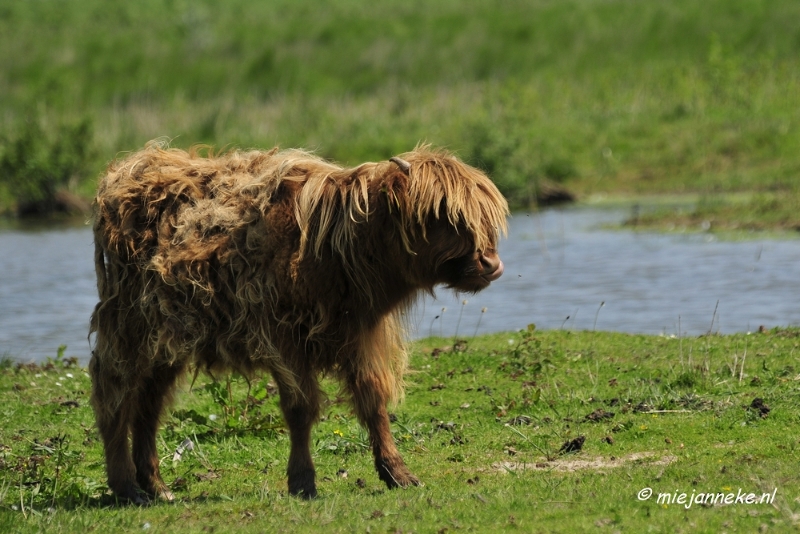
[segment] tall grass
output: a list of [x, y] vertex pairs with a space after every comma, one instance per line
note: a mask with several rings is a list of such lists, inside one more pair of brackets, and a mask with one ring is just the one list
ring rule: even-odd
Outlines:
[[560, 182], [584, 195], [599, 192], [727, 191], [786, 187], [800, 168], [796, 147], [800, 139], [800, 33], [793, 22], [800, 19], [800, 4], [786, 0], [676, 0], [668, 3], [613, 0], [478, 2], [452, 0], [434, 3], [352, 0], [324, 4], [308, 1], [192, 3], [151, 0], [124, 2], [34, 0], [0, 3], [0, 94], [0, 130], [12, 141], [24, 120], [35, 119], [46, 125], [89, 119], [95, 126], [93, 175], [119, 151], [132, 149], [157, 136], [169, 136], [177, 147], [203, 142], [221, 146], [304, 146], [346, 163], [389, 157], [425, 140], [454, 149], [466, 159], [488, 171], [517, 206], [533, 200], [540, 179]]

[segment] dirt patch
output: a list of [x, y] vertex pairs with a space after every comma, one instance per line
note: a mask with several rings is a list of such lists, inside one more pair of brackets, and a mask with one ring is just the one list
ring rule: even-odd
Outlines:
[[612, 412], [607, 412], [602, 408], [598, 408], [593, 412], [589, 414], [584, 417], [584, 421], [591, 422], [600, 422], [604, 420], [613, 418], [615, 414]]
[[550, 461], [544, 461], [532, 463], [516, 462], [496, 462], [492, 464], [492, 469], [503, 472], [510, 471], [521, 471], [525, 470], [544, 471], [553, 470], [567, 472], [590, 469], [597, 470], [622, 467], [632, 463], [649, 466], [664, 466], [676, 461], [677, 457], [672, 455], [660, 456], [655, 452], [638, 452], [619, 457], [606, 458], [602, 457], [588, 459], [570, 458], [561, 458]]
[[564, 443], [560, 449], [558, 454], [562, 454], [578, 452], [583, 449], [582, 448], [585, 442], [585, 436], [579, 436], [575, 438]]
[[768, 405], [764, 403], [763, 399], [756, 397], [752, 402], [749, 407], [752, 411], [753, 410], [759, 414], [761, 418], [766, 418], [768, 414], [769, 414], [771, 410]]

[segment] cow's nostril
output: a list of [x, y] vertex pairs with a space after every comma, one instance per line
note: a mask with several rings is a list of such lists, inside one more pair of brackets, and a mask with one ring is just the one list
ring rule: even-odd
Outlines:
[[480, 261], [483, 272], [483, 277], [491, 281], [495, 280], [503, 274], [504, 267], [502, 262], [498, 256], [489, 257], [481, 254]]
[[480, 255], [480, 261], [482, 268], [485, 272], [492, 272], [497, 269], [500, 262], [499, 258], [495, 257], [494, 259], [484, 255]]

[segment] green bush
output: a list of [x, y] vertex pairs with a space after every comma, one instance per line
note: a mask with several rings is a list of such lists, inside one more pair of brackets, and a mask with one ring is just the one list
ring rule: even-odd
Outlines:
[[2, 150], [0, 157], [0, 183], [16, 202], [15, 211], [20, 215], [51, 213], [64, 208], [59, 203], [57, 196], [60, 191], [75, 187], [81, 174], [86, 172], [92, 153], [92, 127], [90, 119], [84, 119], [72, 124], [62, 124], [57, 127], [54, 134], [48, 136], [37, 120], [29, 119], [21, 123], [18, 133], [2, 140]]

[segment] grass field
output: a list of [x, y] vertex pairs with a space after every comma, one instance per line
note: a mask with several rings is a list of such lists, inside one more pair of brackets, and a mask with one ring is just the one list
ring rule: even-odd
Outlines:
[[[406, 401], [394, 410], [393, 432], [410, 468], [424, 481], [424, 487], [388, 491], [374, 474], [366, 436], [333, 384], [313, 441], [321, 497], [308, 503], [286, 495], [285, 470], [289, 447], [272, 386], [266, 378], [249, 385], [238, 378], [216, 382], [200, 377], [189, 392], [188, 385], [164, 422], [159, 441], [164, 478], [176, 492], [176, 503], [116, 507], [105, 486], [101, 447], [88, 403], [89, 381], [85, 371], [62, 355], [43, 365], [4, 366], [0, 375], [0, 529], [7, 532], [85, 532], [89, 531], [210, 532], [477, 532], [489, 530], [515, 532], [784, 532], [800, 528], [797, 469], [798, 438], [795, 431], [800, 418], [797, 357], [800, 330], [778, 329], [748, 334], [683, 338], [530, 329], [475, 338], [453, 344], [453, 339], [433, 338], [415, 343]], [[193, 445], [177, 457], [176, 450], [187, 438]]]
[[[596, 194], [761, 192], [775, 194], [778, 203], [793, 195], [800, 165], [800, 32], [794, 22], [800, 18], [800, 5], [790, 0], [731, 0], [640, 2], [628, 0], [446, 1], [434, 3], [352, 0], [334, 3], [233, 0], [224, 4], [154, 0], [127, 2], [33, 0], [29, 2], [0, 1], [0, 93], [0, 205], [7, 210], [29, 193], [18, 180], [68, 189], [90, 197], [96, 175], [117, 152], [135, 149], [163, 135], [182, 148], [202, 141], [220, 147], [303, 146], [347, 164], [390, 157], [424, 140], [456, 150], [466, 160], [487, 170], [516, 207], [530, 204], [543, 180], [562, 184], [586, 200]], [[64, 139], [85, 139], [69, 145]]]

